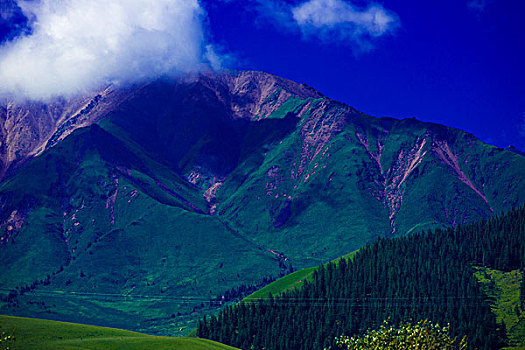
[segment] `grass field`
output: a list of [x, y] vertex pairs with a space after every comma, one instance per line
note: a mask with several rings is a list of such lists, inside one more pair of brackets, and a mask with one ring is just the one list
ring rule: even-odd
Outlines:
[[122, 349], [130, 350], [141, 349], [152, 349], [203, 350], [207, 349], [216, 350], [236, 349], [235, 348], [205, 339], [178, 337], [161, 337], [148, 335], [140, 333], [117, 329], [46, 320], [5, 316], [0, 316], [0, 331], [9, 334], [14, 333], [16, 339], [11, 349], [36, 350], [43, 350], [88, 349], [92, 350], [99, 349], [111, 350]]
[[520, 284], [523, 283], [523, 274], [518, 270], [507, 272], [486, 268], [478, 268], [475, 275], [478, 280], [482, 285], [485, 293], [492, 300], [491, 304], [491, 308], [495, 315], [498, 323], [504, 323], [510, 343], [510, 345], [518, 347], [507, 348], [510, 349], [525, 349], [525, 310], [521, 307], [519, 302], [520, 292]]

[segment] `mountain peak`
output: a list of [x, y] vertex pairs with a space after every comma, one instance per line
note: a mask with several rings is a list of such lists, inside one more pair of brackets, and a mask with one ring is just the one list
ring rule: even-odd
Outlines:
[[[0, 274], [0, 283], [15, 290], [65, 291], [57, 298], [46, 299], [46, 304], [21, 302], [12, 313], [41, 314], [74, 321], [79, 307], [86, 299], [61, 300], [71, 292], [101, 295], [151, 296], [162, 301], [149, 303], [155, 322], [142, 324], [142, 310], [135, 312], [125, 303], [108, 303], [106, 299], [82, 316], [84, 321], [112, 320], [110, 325], [147, 331], [172, 329], [173, 321], [182, 326], [216, 309], [187, 304], [180, 296], [193, 295], [200, 302], [279, 275], [293, 269], [317, 265], [357, 249], [379, 237], [403, 235], [433, 228], [453, 227], [491, 216], [525, 202], [525, 157], [485, 144], [464, 131], [411, 119], [373, 118], [328, 98], [309, 87], [263, 72], [232, 72], [204, 74], [175, 81], [164, 79], [125, 89], [113, 88], [77, 99], [43, 103], [9, 104], [0, 109], [3, 166], [10, 169], [10, 178], [0, 184], [0, 254], [5, 265]], [[174, 302], [165, 303], [161, 294]]]

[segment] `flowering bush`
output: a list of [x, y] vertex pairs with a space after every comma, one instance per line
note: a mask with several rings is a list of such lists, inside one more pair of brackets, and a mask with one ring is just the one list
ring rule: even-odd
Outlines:
[[409, 322], [401, 324], [398, 328], [391, 325], [390, 326], [386, 320], [378, 330], [369, 330], [365, 335], [352, 337], [342, 336], [336, 338], [336, 344], [337, 348], [348, 350], [448, 350], [464, 350], [468, 348], [465, 336], [460, 341], [449, 334], [449, 326], [441, 327], [437, 324], [433, 324], [427, 320], [420, 320], [416, 325]]

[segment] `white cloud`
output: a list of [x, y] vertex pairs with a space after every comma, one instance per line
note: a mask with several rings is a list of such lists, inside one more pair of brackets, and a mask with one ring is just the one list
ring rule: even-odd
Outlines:
[[255, 4], [259, 17], [285, 30], [302, 32], [303, 38], [307, 40], [316, 38], [326, 42], [336, 42], [351, 46], [355, 49], [355, 52], [370, 50], [374, 47], [373, 43], [374, 39], [393, 33], [400, 25], [399, 17], [394, 12], [387, 10], [380, 4], [370, 3], [366, 8], [361, 8], [348, 1], [340, 0], [307, 0], [293, 6], [284, 1], [276, 0], [250, 0], [247, 4]]
[[224, 69], [224, 68], [233, 66], [237, 63], [236, 58], [232, 55], [226, 52], [226, 51], [222, 46], [218, 45], [214, 45], [208, 44], [205, 48], [205, 52], [203, 56], [208, 63], [212, 70], [218, 72]]
[[317, 36], [324, 40], [352, 41], [365, 50], [372, 47], [370, 40], [393, 32], [400, 24], [398, 17], [395, 13], [388, 11], [379, 4], [370, 4], [367, 8], [361, 9], [348, 2], [341, 0], [310, 0], [292, 8], [293, 18], [306, 36], [312, 35]]
[[[204, 13], [197, 0], [36, 0], [28, 1], [18, 0], [18, 4], [31, 22], [32, 33], [5, 44], [0, 50], [0, 93], [22, 95], [37, 99], [44, 99], [52, 96], [85, 92], [108, 82], [123, 83], [136, 82], [161, 76], [203, 69], [204, 55], [212, 51], [203, 34], [202, 21]], [[214, 60], [217, 65], [219, 58], [215, 55]]]

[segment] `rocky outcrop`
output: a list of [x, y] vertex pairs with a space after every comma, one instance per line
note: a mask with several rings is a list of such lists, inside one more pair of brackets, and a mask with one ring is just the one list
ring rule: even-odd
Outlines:
[[[471, 189], [478, 195], [488, 204], [487, 198], [472, 182], [463, 171], [460, 167], [457, 155], [453, 153], [446, 141], [434, 141], [432, 146], [432, 150], [441, 161], [445, 164], [453, 171], [457, 178]], [[494, 211], [491, 206], [489, 210]]]
[[48, 149], [77, 129], [92, 124], [118, 107], [122, 100], [126, 98], [130, 90], [115, 90], [109, 87], [99, 92], [87, 95], [69, 98], [56, 98], [47, 102], [8, 100], [0, 101], [0, 181], [8, 173], [12, 174], [18, 165]]

